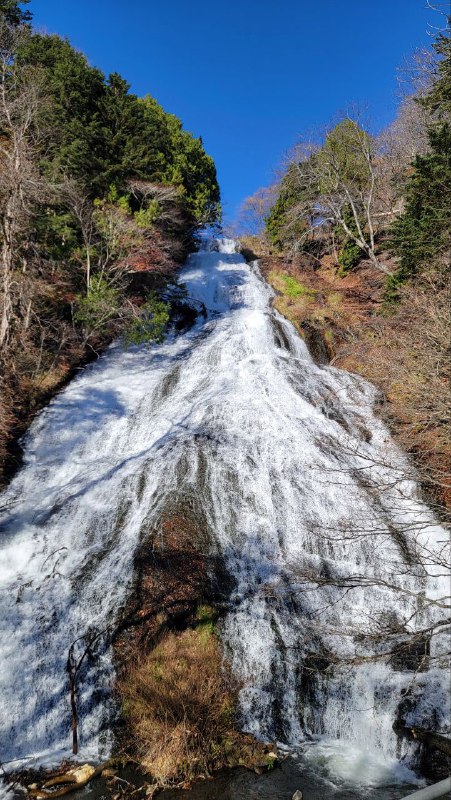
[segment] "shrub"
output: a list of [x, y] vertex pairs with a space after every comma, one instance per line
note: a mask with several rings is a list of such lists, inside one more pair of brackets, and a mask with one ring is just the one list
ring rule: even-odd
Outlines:
[[170, 304], [158, 298], [158, 295], [154, 291], [149, 294], [145, 303], [141, 306], [139, 315], [133, 319], [126, 333], [126, 344], [140, 344], [151, 341], [161, 344], [164, 340], [167, 327], [170, 317]]
[[341, 277], [345, 277], [359, 262], [364, 254], [360, 247], [356, 243], [353, 239], [347, 238], [339, 253], [338, 260], [339, 265], [338, 274]]
[[282, 278], [284, 285], [284, 293], [290, 297], [294, 298], [305, 295], [313, 295], [313, 292], [295, 279], [291, 276], [283, 275]]
[[141, 209], [134, 214], [135, 221], [139, 228], [146, 229], [151, 228], [158, 219], [161, 213], [162, 209], [161, 203], [158, 200], [154, 199], [149, 202], [148, 207]]
[[96, 275], [92, 277], [89, 290], [86, 296], [78, 295], [76, 299], [77, 307], [74, 317], [75, 321], [82, 325], [86, 338], [94, 332], [100, 333], [113, 319], [117, 317], [119, 309], [119, 294], [118, 290], [112, 287], [102, 275]]

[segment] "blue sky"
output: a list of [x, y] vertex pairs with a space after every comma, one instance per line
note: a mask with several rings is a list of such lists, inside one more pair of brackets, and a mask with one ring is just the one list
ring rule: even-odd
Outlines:
[[405, 56], [418, 46], [429, 44], [428, 23], [435, 22], [433, 13], [425, 9], [426, 0], [128, 0], [31, 0], [35, 26], [66, 37], [105, 73], [120, 71], [137, 95], [152, 94], [166, 109], [180, 117], [186, 128], [202, 136], [206, 150], [214, 157], [218, 171], [226, 217], [232, 218], [241, 200], [261, 186], [269, 183], [282, 155], [302, 132], [315, 129], [352, 103], [367, 104], [375, 130], [387, 124], [395, 113], [398, 91], [396, 73]]

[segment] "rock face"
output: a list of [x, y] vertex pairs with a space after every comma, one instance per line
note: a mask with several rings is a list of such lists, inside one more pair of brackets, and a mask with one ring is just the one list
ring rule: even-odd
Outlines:
[[332, 349], [328, 347], [324, 334], [320, 327], [308, 321], [302, 321], [301, 326], [304, 335], [304, 339], [309, 350], [311, 356], [317, 365], [324, 365], [329, 364], [333, 353]]

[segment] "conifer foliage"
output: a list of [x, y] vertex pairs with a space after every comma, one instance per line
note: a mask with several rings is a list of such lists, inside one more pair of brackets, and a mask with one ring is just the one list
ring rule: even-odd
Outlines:
[[413, 164], [413, 171], [405, 189], [405, 209], [392, 228], [393, 250], [400, 256], [400, 266], [396, 276], [398, 283], [413, 275], [433, 260], [449, 271], [451, 242], [451, 37], [441, 33], [434, 46], [439, 59], [437, 66], [437, 75], [428, 94], [418, 101], [429, 111], [431, 117], [428, 129], [429, 149], [426, 154], [417, 156]]
[[[278, 186], [274, 204], [266, 219], [266, 235], [270, 245], [278, 252], [307, 252], [313, 240], [320, 241], [323, 252], [334, 253], [337, 268], [343, 276], [356, 267], [364, 257], [386, 274], [386, 300], [393, 301], [399, 297], [399, 287], [407, 280], [425, 269], [432, 263], [444, 273], [449, 273], [451, 242], [451, 39], [448, 19], [446, 28], [438, 34], [434, 46], [436, 58], [428, 88], [406, 99], [393, 125], [379, 136], [370, 135], [356, 114], [345, 117], [311, 143], [304, 141], [294, 148], [286, 170]], [[389, 255], [397, 258], [396, 269], [386, 265]], [[418, 135], [418, 148], [412, 150], [416, 131]]]

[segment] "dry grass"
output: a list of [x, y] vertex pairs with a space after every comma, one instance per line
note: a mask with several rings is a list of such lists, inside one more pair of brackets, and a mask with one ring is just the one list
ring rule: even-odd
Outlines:
[[406, 287], [401, 302], [393, 314], [380, 317], [356, 331], [356, 339], [352, 348], [337, 354], [336, 364], [361, 374], [383, 389], [386, 398], [385, 411], [401, 446], [415, 455], [420, 477], [429, 490], [432, 498], [451, 509], [451, 286], [432, 273], [415, 285]]
[[222, 591], [227, 590], [227, 578], [220, 558], [208, 554], [208, 533], [202, 511], [193, 497], [170, 502], [138, 553], [136, 563], [137, 577], [123, 629], [115, 643], [116, 664], [119, 677], [116, 688], [123, 710], [126, 724], [120, 746], [124, 755], [136, 759], [160, 786], [185, 783], [227, 765], [265, 766], [270, 762], [265, 747], [235, 730], [235, 712], [238, 687], [231, 679], [215, 633], [214, 622], [217, 616], [214, 605], [222, 596], [217, 595], [219, 584]]
[[269, 283], [276, 291], [274, 306], [295, 325], [299, 332], [303, 335], [302, 325], [306, 322], [323, 325], [325, 329], [335, 329], [337, 325], [344, 328], [349, 328], [363, 320], [369, 307], [373, 305], [370, 286], [361, 296], [359, 282], [353, 274], [341, 279], [326, 257], [321, 268], [317, 270], [307, 269], [295, 262], [287, 264], [280, 260], [262, 258], [261, 263], [262, 271]]
[[[241, 252], [247, 257], [253, 255], [254, 258], [265, 256], [270, 256], [271, 252], [271, 247], [264, 236], [252, 235], [239, 235], [239, 241]], [[232, 238], [236, 235], [231, 231]]]
[[[197, 624], [196, 628], [178, 632], [169, 632], [152, 652], [131, 666], [118, 687], [129, 729], [132, 735], [135, 753], [144, 768], [160, 786], [181, 782], [186, 783], [201, 775], [205, 776], [224, 765], [243, 761], [243, 749], [251, 747], [247, 738], [233, 731], [237, 687], [232, 685], [226, 674], [218, 641], [213, 631], [211, 621], [207, 618]], [[257, 746], [261, 761], [261, 746]]]

